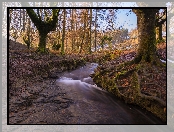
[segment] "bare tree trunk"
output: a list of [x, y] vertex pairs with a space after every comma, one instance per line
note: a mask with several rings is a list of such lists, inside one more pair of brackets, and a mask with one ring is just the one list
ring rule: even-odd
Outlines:
[[64, 12], [63, 24], [63, 28], [62, 39], [62, 43], [61, 50], [61, 54], [64, 54], [64, 46], [65, 34], [65, 30], [66, 18], [65, 20], [66, 14], [66, 9], [63, 10]]
[[58, 44], [60, 44], [60, 31], [58, 31]]
[[96, 30], [97, 26], [97, 10], [96, 8], [95, 21], [95, 44], [94, 42], [95, 46], [94, 44], [95, 48], [95, 52], [96, 51], [97, 39], [97, 28]]
[[22, 24], [22, 19], [21, 21], [22, 17], [22, 11], [21, 13], [22, 9], [20, 9], [19, 13], [20, 11], [20, 28]]
[[75, 34], [74, 29], [74, 9], [71, 9], [71, 18], [72, 16], [71, 25], [71, 35], [72, 33], [71, 37], [73, 38], [71, 38], [72, 46], [72, 52], [74, 49], [74, 32]]
[[[79, 44], [78, 46], [79, 40], [79, 35], [81, 34], [77, 34], [76, 38], [75, 42], [76, 40], [76, 45], [79, 49]], [[78, 32], [79, 22], [76, 22], [75, 27], [75, 31]], [[76, 14], [76, 10], [75, 8], [75, 12]], [[79, 16], [75, 17], [76, 18]]]
[[58, 20], [58, 44], [62, 43], [60, 42], [61, 36], [61, 30], [60, 32], [61, 26], [61, 15], [63, 14], [60, 14]]
[[26, 18], [25, 20], [26, 14], [26, 12], [24, 8], [23, 11], [23, 31], [25, 31], [25, 24]]
[[65, 36], [66, 40], [66, 50], [65, 50], [67, 54], [68, 49], [67, 40], [69, 39], [66, 37]]
[[90, 29], [90, 36], [89, 34], [90, 39], [90, 43], [89, 52], [91, 55], [91, 44], [92, 46], [91, 42], [92, 38], [91, 40], [92, 36], [91, 35], [91, 30], [92, 18], [92, 9], [90, 9], [90, 26], [89, 31]]
[[84, 21], [84, 29], [83, 27], [84, 30], [81, 43], [80, 46], [80, 53], [81, 53], [83, 49], [83, 45], [86, 32], [86, 28], [87, 22], [86, 24], [87, 16], [86, 12], [85, 10]]

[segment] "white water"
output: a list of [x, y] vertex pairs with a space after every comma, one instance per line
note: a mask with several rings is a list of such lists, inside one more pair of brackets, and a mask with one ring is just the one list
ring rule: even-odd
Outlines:
[[104, 90], [103, 90], [95, 85], [92, 79], [89, 75], [90, 73], [94, 72], [94, 69], [99, 65], [95, 63], [89, 63], [85, 66], [77, 69], [70, 72], [66, 72], [60, 79], [56, 80], [56, 84], [65, 90], [66, 94], [67, 94], [68, 98], [73, 100], [74, 104], [72, 104], [67, 108], [73, 115], [72, 120], [77, 124], [129, 124], [161, 124], [162, 122], [151, 114], [149, 112], [148, 114], [140, 108], [138, 107], [128, 105], [111, 94]]
[[56, 81], [59, 85], [61, 84], [66, 85], [70, 87], [78, 86], [79, 87], [85, 89], [92, 89], [90, 88], [95, 89], [96, 89], [100, 90], [104, 92], [107, 92], [98, 87], [96, 86], [98, 85], [94, 84], [91, 77], [85, 78], [84, 78], [81, 80], [74, 80], [71, 78], [63, 77], [61, 78]]
[[161, 62], [166, 63], [166, 61], [161, 59], [160, 58]]

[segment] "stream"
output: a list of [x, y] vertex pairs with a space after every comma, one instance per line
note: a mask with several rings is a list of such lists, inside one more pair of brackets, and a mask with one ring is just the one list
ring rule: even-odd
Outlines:
[[162, 121], [151, 113], [137, 106], [133, 105], [127, 104], [122, 100], [118, 98], [112, 94], [100, 88], [95, 84], [90, 76], [98, 65], [95, 63], [87, 63], [86, 65], [75, 70], [69, 71], [64, 72], [60, 74], [58, 79], [48, 78], [44, 80], [29, 84], [23, 92], [18, 96], [11, 96], [9, 102], [10, 109], [9, 110], [9, 123], [12, 124], [126, 124], [165, 124], [167, 123]]
[[89, 76], [90, 74], [94, 72], [94, 70], [97, 66], [97, 64], [95, 63], [87, 63], [86, 66], [77, 69], [70, 72], [65, 72], [60, 78], [56, 80], [56, 85], [60, 87], [63, 87], [66, 92], [68, 97], [67, 98], [72, 100], [72, 102], [66, 110], [67, 111], [71, 113], [71, 116], [67, 117], [68, 119], [66, 123], [67, 124], [165, 124], [165, 123], [161, 121], [161, 120], [145, 110], [137, 106], [127, 104], [110, 93], [96, 86], [93, 81]]

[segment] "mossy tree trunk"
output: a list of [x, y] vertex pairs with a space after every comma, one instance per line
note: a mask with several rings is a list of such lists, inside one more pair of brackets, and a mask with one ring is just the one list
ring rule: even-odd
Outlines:
[[160, 40], [162, 40], [162, 25], [163, 24], [159, 25], [159, 29], [158, 38]]
[[59, 9], [53, 9], [52, 12], [52, 16], [50, 17], [46, 15], [48, 14], [45, 14], [46, 18], [46, 20], [44, 21], [42, 20], [40, 15], [39, 14], [37, 15], [34, 11], [33, 9], [26, 9], [27, 11], [27, 13], [31, 19], [34, 24], [37, 28], [39, 32], [39, 46], [37, 51], [41, 53], [45, 53], [46, 51], [46, 41], [47, 35], [50, 31], [54, 31], [56, 28], [56, 24], [58, 21], [58, 19]]
[[39, 46], [38, 44], [39, 48], [38, 46], [38, 52], [40, 52], [45, 53], [46, 51], [46, 44], [47, 32], [39, 32]]
[[133, 11], [137, 16], [138, 27], [139, 41], [139, 47], [137, 52], [137, 56], [135, 58], [135, 62], [138, 63], [141, 61], [148, 62], [153, 62], [156, 58], [156, 40], [155, 23], [155, 15], [157, 11], [158, 13], [158, 9], [134, 9]]
[[161, 40], [162, 40], [162, 25], [158, 25], [160, 26], [156, 27], [156, 39]]
[[157, 15], [156, 20], [156, 25], [155, 23], [157, 30], [157, 38], [160, 40], [162, 40], [162, 27], [163, 25], [166, 21], [167, 20], [166, 15], [166, 10], [164, 10], [162, 15], [161, 16]]

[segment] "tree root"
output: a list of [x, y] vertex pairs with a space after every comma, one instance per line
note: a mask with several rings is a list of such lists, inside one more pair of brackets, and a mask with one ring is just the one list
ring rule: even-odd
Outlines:
[[[146, 67], [146, 63], [149, 65], [154, 65], [154, 61], [153, 63], [149, 63], [141, 61], [139, 64], [136, 64], [134, 60], [133, 61], [118, 65], [117, 68], [110, 73], [111, 71], [110, 70], [103, 72], [104, 71], [99, 68], [95, 73], [97, 73], [92, 75], [94, 76], [92, 76], [95, 83], [103, 88], [108, 91], [114, 94], [118, 97], [122, 99], [127, 103], [139, 105], [141, 107], [142, 107], [151, 112], [155, 115], [160, 118], [165, 122], [166, 122], [166, 103], [161, 99], [157, 97], [153, 96], [149, 96], [142, 93], [141, 94], [140, 81], [141, 81], [138, 72]], [[119, 79], [127, 79], [131, 80], [129, 86], [120, 86], [119, 84], [121, 80]], [[161, 63], [157, 60], [156, 62], [155, 60], [155, 65], [160, 67], [162, 66], [163, 67], [165, 65], [161, 65]], [[132, 67], [132, 64], [133, 65], [135, 66]], [[106, 73], [107, 71], [107, 75]]]
[[35, 52], [39, 54], [49, 54], [49, 49], [48, 48], [44, 49], [42, 49], [38, 48]]

